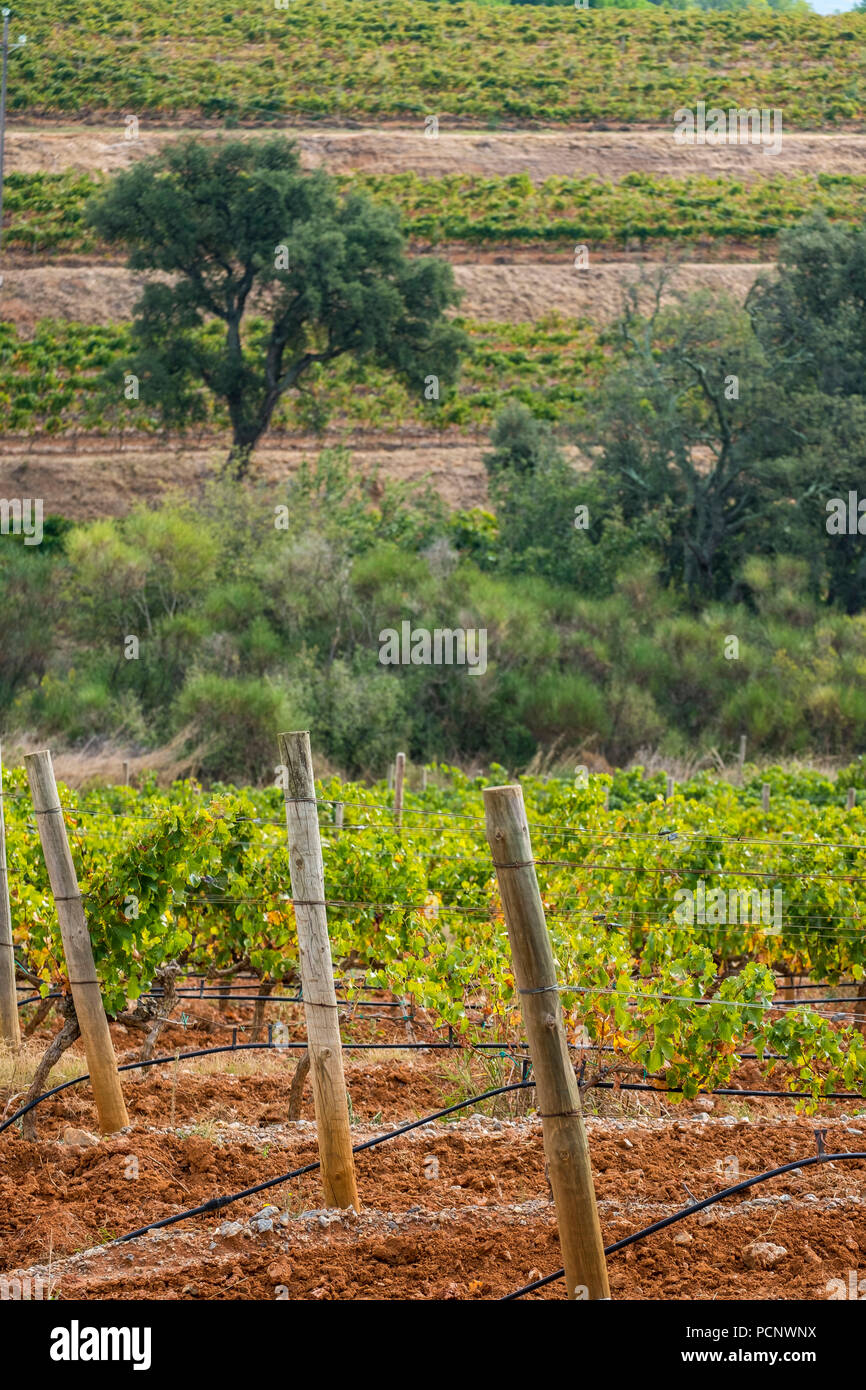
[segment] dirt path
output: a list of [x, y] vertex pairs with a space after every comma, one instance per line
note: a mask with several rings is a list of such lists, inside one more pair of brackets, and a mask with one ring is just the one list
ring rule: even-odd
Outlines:
[[[590, 265], [586, 270], [576, 271], [569, 253], [563, 253], [559, 262], [498, 259], [500, 263], [463, 261], [455, 263], [455, 278], [464, 295], [460, 312], [470, 318], [511, 322], [535, 320], [553, 312], [569, 317], [587, 317], [606, 322], [620, 310], [623, 286], [637, 277], [648, 262], [616, 260], [594, 261], [590, 249]], [[51, 264], [32, 268], [5, 268], [0, 289], [0, 316], [28, 331], [42, 318], [58, 317], [96, 324], [129, 320], [142, 281], [121, 266], [67, 266]], [[758, 273], [771, 269], [771, 263], [726, 261], [720, 264], [693, 262], [681, 264], [672, 274], [671, 292], [690, 293], [703, 288], [726, 293], [742, 302]]]
[[[421, 123], [414, 129], [386, 127], [354, 130], [286, 127], [284, 132], [297, 139], [304, 163], [309, 167], [323, 165], [334, 171], [360, 169], [378, 172], [406, 169], [432, 176], [463, 172], [492, 176], [528, 172], [535, 182], [553, 176], [595, 175], [615, 180], [632, 171], [684, 176], [693, 173], [734, 176], [746, 179], [799, 172], [866, 173], [866, 133], [784, 133], [780, 152], [776, 156], [750, 145], [703, 146], [674, 144], [672, 128], [667, 130], [449, 131], [443, 122], [437, 139], [426, 138]], [[30, 127], [12, 125], [7, 131], [6, 155], [8, 171], [117, 171], [180, 136], [194, 133], [210, 139], [228, 133], [222, 130], [141, 126], [137, 140], [126, 139], [123, 126]], [[264, 131], [228, 131], [231, 136], [253, 137]]]

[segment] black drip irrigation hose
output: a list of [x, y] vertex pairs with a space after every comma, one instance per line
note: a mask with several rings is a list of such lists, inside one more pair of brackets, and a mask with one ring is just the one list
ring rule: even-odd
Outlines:
[[[214, 998], [227, 997], [220, 992], [222, 988], [218, 977], [201, 972], [184, 972], [184, 982], [198, 979], [200, 986], [194, 997], [199, 997], [205, 986], [215, 991]], [[260, 981], [260, 976], [243, 974], [233, 976], [231, 980], [226, 980], [224, 988], [230, 990], [235, 984], [244, 988], [246, 981], [251, 987]], [[381, 986], [350, 981], [349, 985], [356, 990], [368, 992], [380, 992]], [[26, 973], [26, 967], [15, 957], [15, 964], [21, 971]], [[345, 979], [335, 979], [335, 985], [339, 988], [347, 983]], [[19, 981], [16, 986], [19, 989], [25, 989], [28, 983]], [[818, 987], [831, 987], [829, 986], [813, 986]]]
[[[133, 1240], [153, 1230], [168, 1226], [198, 1215], [220, 1210], [233, 1203], [319, 1169], [321, 1165], [319, 1159], [303, 1166], [235, 1193], [214, 1198], [198, 1206], [149, 1224], [111, 1242], [117, 1245]], [[409, 1123], [352, 1147], [352, 1154], [359, 1154], [397, 1137], [492, 1097], [534, 1086], [533, 1081], [523, 1081], [491, 1090], [433, 1113], [421, 1119]]]
[[[301, 1004], [305, 1002], [303, 996], [244, 994], [221, 994], [217, 992], [203, 994], [196, 991], [177, 991], [174, 997], [180, 1000], [189, 1000], [220, 1003], [253, 1002], [260, 1004]], [[341, 1006], [360, 1009], [391, 1008], [395, 1009], [403, 1007], [401, 1001], [379, 1001], [347, 1000], [338, 998], [337, 1003]], [[162, 990], [144, 992], [140, 998], [165, 998]]]
[[[285, 1003], [301, 1004], [305, 1002], [302, 996], [215, 993], [203, 994], [196, 991], [177, 991], [174, 997], [180, 1000], [189, 1000], [220, 1003], [253, 1002], [260, 1004], [270, 1004]], [[370, 1001], [337, 999], [337, 1004], [345, 1007], [363, 1009], [389, 1008], [396, 1009], [405, 1006], [399, 1001]], [[17, 1008], [46, 999], [63, 998], [62, 992], [53, 992], [46, 995], [32, 996], [18, 1001]], [[164, 991], [160, 990], [142, 992], [139, 998], [161, 999], [165, 997]]]
[[[840, 1153], [821, 1153], [774, 1168], [716, 1193], [648, 1226], [606, 1247], [604, 1253], [608, 1256], [650, 1235], [668, 1227], [724, 1199], [784, 1173], [821, 1163], [854, 1160], [866, 1160], [866, 1152], [844, 1152]], [[501, 1301], [512, 1301], [564, 1277], [565, 1270], [561, 1269], [496, 1300]]]
[[[783, 1091], [759, 1089], [745, 1089], [732, 1087], [713, 1089], [709, 1091], [699, 1091], [693, 1099], [697, 1099], [698, 1095], [707, 1095], [729, 1097], [790, 1099], [845, 1100], [865, 1100], [866, 1096], [859, 1093], [833, 1092], [814, 1098], [812, 1092], [796, 1091]], [[683, 1086], [658, 1087], [646, 1082], [625, 1082], [597, 1081], [589, 1083], [588, 1089], [610, 1089], [646, 1091], [662, 1094], [678, 1094], [683, 1092]]]
[[[296, 1050], [306, 1051], [308, 1047], [308, 1042], [277, 1043], [267, 1042], [263, 1043], [235, 1043], [178, 1053], [147, 1060], [118, 1065], [118, 1072], [130, 1071], [218, 1054], [251, 1050], [270, 1050], [281, 1052]], [[75, 1085], [88, 1081], [90, 1077], [89, 1073], [71, 1079], [41, 1094], [0, 1123], [0, 1135], [38, 1105]], [[343, 1044], [344, 1050], [395, 1050], [391, 1043], [355, 1044]], [[419, 1043], [410, 1045], [416, 1048], [441, 1049], [457, 1048], [459, 1044], [445, 1043]]]
[[[866, 1152], [820, 1154], [786, 1164], [724, 1189], [605, 1248], [605, 1256], [610, 1255], [713, 1204], [781, 1174], [816, 1164], [834, 1161], [866, 1160]], [[234, 1193], [210, 1199], [203, 1204], [138, 1228], [110, 1243], [118, 1245], [198, 1215], [218, 1211], [238, 1201], [317, 1170], [322, 1166], [319, 1159], [299, 1168]], [[535, 1081], [526, 1080], [484, 1092], [354, 1146], [353, 1154], [362, 1153], [409, 1132], [497, 1096], [534, 1087]], [[274, 1043], [217, 1047], [139, 1063], [125, 1064], [117, 1069], [124, 1071], [229, 1051], [275, 1049]], [[37, 1098], [0, 1126], [0, 1133], [38, 1103], [89, 1077], [83, 1076], [62, 1084]], [[506, 1296], [498, 1301], [511, 1301], [565, 1277], [563, 1268]], [[658, 1088], [644, 1083], [624, 1083], [619, 1089], [659, 1091], [678, 1090], [682, 1088]], [[750, 1092], [720, 1089], [712, 1094], [732, 1095], [774, 1095], [774, 1092]], [[594, 1083], [599, 1088], [615, 1088], [616, 1082]], [[779, 1093], [793, 1097], [797, 1093]]]
[[[448, 1043], [436, 1042], [400, 1042], [372, 1044], [343, 1044], [344, 1049], [361, 1050], [374, 1050], [378, 1049], [395, 1051], [418, 1050], [462, 1050], [462, 1044], [449, 1037]], [[598, 1047], [593, 1044], [566, 1044], [571, 1051], [615, 1052], [616, 1048], [606, 1045]], [[788, 1061], [782, 1054], [764, 1053], [762, 1057], [755, 1053], [744, 1052], [739, 1055], [741, 1060], [769, 1060]], [[62, 991], [42, 996], [36, 996], [18, 1001], [17, 1008], [46, 999], [64, 998]], [[473, 1050], [504, 1051], [507, 1044], [498, 1042], [472, 1044]], [[361, 1007], [376, 1007], [395, 1008], [404, 1007], [401, 1002], [375, 1001], [368, 1005], [360, 1004]], [[254, 995], [248, 997], [257, 1002], [287, 1002], [279, 997]], [[822, 1099], [862, 1099], [860, 1095], [844, 1093], [833, 1093]], [[737, 1091], [736, 1094], [751, 1095], [788, 1095], [788, 1092], [753, 1092]], [[287, 1043], [278, 1045], [284, 1049], [305, 1048], [307, 1043]], [[528, 1050], [528, 1043], [524, 1041], [507, 1046]], [[346, 1001], [338, 1000], [337, 1003], [349, 1008], [354, 1007], [357, 1001]], [[186, 997], [197, 999], [203, 997], [195, 993]], [[239, 996], [221, 996], [229, 1001]], [[807, 1093], [789, 1093], [800, 1097]], [[304, 1002], [300, 998], [288, 1002]], [[211, 996], [217, 1000], [220, 996]]]
[[[117, 1066], [119, 1072], [130, 1071], [218, 1054], [250, 1050], [271, 1050], [281, 1052], [307, 1049], [308, 1042], [268, 1043], [233, 1043], [205, 1049], [199, 1049]], [[812, 1092], [732, 1088], [699, 1091], [700, 1095], [747, 1098], [812, 1099]], [[39, 1095], [0, 1124], [0, 1135], [36, 1106], [71, 1087], [91, 1079], [89, 1073], [69, 1080]], [[649, 1092], [657, 1094], [680, 1094], [684, 1090], [681, 1086], [659, 1087], [647, 1082], [599, 1081], [590, 1082], [587, 1088]], [[430, 1050], [459, 1048], [459, 1043], [405, 1043], [398, 1047], [389, 1043], [343, 1043], [343, 1050]], [[820, 1100], [862, 1100], [866, 1097], [857, 1093], [832, 1092], [816, 1098]], [[472, 1050], [499, 1049], [500, 1044], [476, 1044]], [[480, 1101], [488, 1096], [503, 1093], [497, 1090], [475, 1098]], [[529, 1086], [536, 1083], [525, 1081], [518, 1085]], [[529, 1059], [522, 1059], [527, 1066]]]
[[[153, 1059], [120, 1065], [116, 1068], [120, 1072], [140, 1069], [220, 1053], [247, 1050], [284, 1050], [273, 1043], [225, 1045], [191, 1051]], [[73, 1086], [89, 1080], [89, 1073], [67, 1081], [39, 1095], [0, 1124], [0, 1134], [42, 1102]], [[292, 1045], [306, 1048], [306, 1044]]]

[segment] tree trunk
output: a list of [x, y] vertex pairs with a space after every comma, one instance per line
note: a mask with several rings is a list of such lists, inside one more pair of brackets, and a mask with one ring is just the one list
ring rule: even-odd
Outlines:
[[133, 1007], [116, 1016], [114, 1021], [128, 1029], [147, 1030], [148, 1034], [138, 1060], [142, 1062], [150, 1060], [159, 1036], [177, 1003], [176, 993], [178, 976], [181, 970], [180, 966], [173, 962], [160, 968], [155, 972], [153, 984], [163, 989], [162, 997], [155, 998], [139, 998]]
[[162, 998], [158, 1003], [152, 1025], [141, 1051], [139, 1060], [143, 1062], [151, 1060], [157, 1040], [176, 1004], [177, 982], [181, 967], [173, 962], [160, 968], [155, 974], [154, 983], [162, 986], [164, 992]]
[[297, 1121], [300, 1117], [301, 1107], [305, 1082], [310, 1069], [310, 1058], [309, 1051], [305, 1050], [299, 1057], [291, 1083], [288, 1112], [288, 1121]]
[[[51, 1041], [38, 1065], [24, 1102], [28, 1104], [41, 1094], [47, 1077], [62, 1055], [80, 1037], [80, 1030], [72, 999], [70, 997], [59, 1003], [59, 1008], [64, 1017], [63, 1026]], [[32, 1109], [22, 1118], [22, 1134], [24, 1139], [35, 1142], [37, 1138], [36, 1123], [36, 1110]]]
[[272, 993], [277, 981], [269, 980], [260, 982], [260, 987], [258, 993], [259, 998], [255, 1004], [250, 1039], [253, 1044], [259, 1042], [265, 1018], [265, 1005], [263, 1001]]
[[226, 980], [219, 985], [218, 993], [217, 1008], [218, 1012], [221, 1016], [226, 1014], [229, 1004], [234, 976], [232, 972]]
[[256, 441], [241, 443], [234, 441], [227, 457], [224, 469], [224, 476], [235, 481], [242, 481], [248, 474]]

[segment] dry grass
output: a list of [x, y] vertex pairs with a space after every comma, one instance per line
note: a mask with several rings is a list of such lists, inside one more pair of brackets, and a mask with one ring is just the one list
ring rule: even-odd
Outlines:
[[[123, 761], [129, 761], [131, 786], [139, 785], [147, 774], [154, 773], [159, 786], [166, 787], [174, 780], [198, 775], [201, 758], [200, 747], [186, 752], [184, 747], [191, 739], [186, 729], [166, 745], [142, 753], [111, 741], [92, 739], [77, 750], [51, 748], [57, 781], [78, 790], [123, 783]], [[737, 785], [739, 776], [736, 750], [709, 748], [685, 757], [668, 754], [657, 748], [639, 748], [623, 769], [643, 768], [648, 778], [661, 771], [672, 776], [677, 783], [685, 782], [705, 769], [721, 780]], [[614, 773], [616, 769], [591, 745], [570, 745], [563, 737], [536, 753], [525, 769], [524, 776], [573, 779], [578, 768], [585, 767], [590, 775]], [[842, 768], [849, 765], [851, 756], [834, 758], [823, 756], [793, 758], [777, 757], [747, 758], [747, 776], [769, 767], [780, 767], [789, 772], [812, 771], [831, 778]], [[6, 768], [20, 764], [24, 755], [45, 746], [46, 740], [37, 734], [8, 735], [2, 746]], [[488, 766], [481, 760], [456, 757], [447, 760], [471, 778], [486, 774]], [[343, 775], [341, 770], [316, 749], [316, 775], [324, 779]], [[421, 787], [421, 765], [407, 765], [408, 787], [417, 794]], [[447, 785], [447, 781], [432, 770], [428, 775], [428, 788]]]
[[[0, 1105], [0, 1119], [15, 1110], [22, 1103], [45, 1048], [45, 1042], [26, 1041], [18, 1053], [14, 1053], [4, 1045], [0, 1044], [0, 1094], [6, 1098]], [[45, 1084], [48, 1089], [87, 1073], [87, 1066], [84, 1058], [73, 1051], [67, 1051], [52, 1070]]]
[[[710, 771], [717, 779], [737, 786], [740, 779], [736, 750], [720, 750], [714, 747], [685, 756], [674, 756], [657, 748], [645, 747], [637, 750], [624, 766], [625, 771], [641, 767], [648, 778], [660, 772], [671, 775], [677, 783], [686, 782], [701, 771]], [[616, 769], [590, 746], [569, 746], [561, 738], [548, 749], [538, 751], [526, 768], [526, 775], [549, 778], [557, 777], [572, 778], [579, 767], [585, 767], [589, 774], [613, 774]], [[794, 758], [774, 757], [749, 758], [747, 749], [746, 776], [770, 767], [780, 767], [789, 772], [812, 771], [831, 778], [842, 768], [850, 764], [851, 756], [834, 758], [823, 756]]]
[[[129, 763], [130, 784], [135, 786], [149, 773], [155, 773], [159, 785], [166, 786], [176, 779], [194, 775], [200, 760], [200, 750], [185, 751], [184, 746], [188, 741], [188, 733], [184, 729], [169, 743], [159, 748], [142, 752], [131, 750], [113, 741], [93, 738], [80, 748], [72, 750], [52, 748], [53, 765], [58, 782], [77, 790], [124, 783], [124, 761]], [[24, 733], [7, 737], [3, 745], [4, 760], [7, 766], [20, 764], [25, 754], [45, 747], [46, 740], [37, 734]]]
[[[181, 439], [167, 434], [158, 439], [66, 435], [58, 438], [5, 437], [0, 462], [0, 496], [15, 496], [20, 488], [20, 469], [26, 462], [28, 485], [34, 496], [42, 497], [46, 514], [61, 514], [74, 521], [125, 515], [136, 505], [156, 503], [177, 490], [194, 497], [221, 472], [229, 445], [228, 435]], [[305, 461], [317, 456], [322, 447], [349, 443], [358, 471], [379, 470], [384, 478], [419, 484], [428, 481], [450, 510], [488, 505], [486, 475], [483, 460], [487, 440], [471, 441], [459, 435], [432, 436], [410, 433], [377, 441], [361, 436], [354, 442], [335, 429], [321, 440], [276, 434], [261, 441], [255, 454], [253, 483], [281, 488]]]
[[[656, 749], [639, 749], [627, 765], [627, 769], [643, 767], [648, 777], [660, 771], [670, 774], [676, 782], [686, 781], [702, 770], [709, 770], [721, 780], [736, 785], [740, 782], [736, 751], [725, 750], [726, 757], [715, 747], [700, 753], [686, 758], [670, 756]], [[813, 772], [832, 778], [842, 768], [850, 764], [852, 756], [833, 758], [822, 756], [801, 758], [773, 757], [749, 758], [747, 749], [746, 777], [770, 767], [781, 767], [788, 772], [795, 773], [804, 771]]]
[[[573, 267], [543, 263], [491, 264], [485, 263], [455, 264], [455, 278], [464, 295], [461, 307], [462, 314], [483, 321], [534, 322], [554, 313], [570, 318], [587, 318], [595, 323], [606, 324], [621, 314], [625, 288], [641, 281], [646, 263], [616, 261], [606, 262], [596, 259], [588, 276], [575, 275]], [[676, 295], [690, 295], [704, 289], [742, 303], [758, 275], [773, 270], [773, 262], [756, 260], [748, 263], [684, 263], [677, 265], [662, 296], [663, 303], [673, 303]], [[641, 308], [646, 312], [653, 301], [649, 287], [640, 289]]]
[[[441, 130], [436, 141], [428, 140], [418, 125], [400, 128], [399, 123], [378, 122], [375, 128], [345, 129], [292, 126], [304, 167], [325, 167], [335, 173], [358, 169], [380, 173], [412, 169], [428, 178], [464, 172], [491, 177], [527, 172], [535, 183], [552, 176], [596, 175], [613, 181], [634, 170], [679, 177], [694, 172], [752, 180], [766, 173], [751, 147], [727, 143], [716, 146], [676, 145], [670, 129], [634, 128], [616, 132], [561, 127], [549, 130]], [[208, 140], [225, 133], [204, 121], [193, 126], [142, 129], [136, 141], [125, 140], [117, 124], [100, 127], [41, 122], [30, 127], [15, 123], [6, 131], [6, 153], [9, 169], [24, 172], [76, 170], [115, 173], [144, 157], [152, 156], [179, 136], [194, 133]], [[835, 130], [831, 132], [786, 131], [782, 150], [773, 160], [773, 170], [787, 174], [828, 172], [857, 174], [862, 171], [866, 138], [861, 132]], [[260, 131], [236, 129], [231, 138], [254, 139]]]
[[[512, 250], [499, 248], [485, 254], [473, 248], [464, 253], [474, 259], [454, 262], [455, 279], [463, 295], [460, 314], [483, 321], [534, 322], [553, 313], [607, 323], [621, 312], [624, 288], [640, 279], [645, 262], [595, 258], [589, 275], [576, 275], [572, 265], [544, 262], [545, 251], [532, 248], [525, 255], [536, 255], [534, 262], [521, 257], [503, 265], [484, 260], [484, 254], [512, 257]], [[92, 324], [110, 324], [128, 321], [142, 288], [143, 278], [121, 266], [96, 265], [75, 267], [47, 265], [9, 268], [4, 274], [4, 319], [15, 324], [24, 337], [32, 333], [40, 319], [52, 316]], [[696, 260], [677, 265], [663, 298], [668, 303], [675, 293], [692, 294], [704, 288], [742, 302], [758, 274], [772, 270], [770, 261], [731, 262], [719, 259], [714, 263]], [[649, 290], [642, 292], [644, 308], [651, 303]], [[658, 264], [664, 257], [664, 252], [651, 263]]]
[[[161, 1065], [175, 1086], [183, 1078], [232, 1076], [290, 1083], [301, 1054], [300, 1048], [285, 1052], [257, 1050], [249, 1052], [233, 1051], [187, 1060], [182, 1057], [176, 1063], [171, 1057]], [[45, 1046], [45, 1039], [37, 1042], [31, 1040], [25, 1043], [17, 1054], [0, 1044], [0, 1121], [22, 1105]], [[45, 1085], [48, 1090], [87, 1073], [86, 1059], [80, 1053], [71, 1050], [66, 1052], [50, 1073]], [[368, 1053], [347, 1053], [354, 1066], [377, 1066], [392, 1062], [407, 1066], [407, 1055], [397, 1048]], [[131, 1070], [123, 1074], [123, 1086], [146, 1080], [160, 1069], [149, 1067], [142, 1070]], [[128, 1053], [118, 1053], [118, 1061], [121, 1065], [136, 1061], [137, 1048]], [[68, 1093], [71, 1101], [80, 1093], [83, 1103], [90, 1104], [86, 1088]]]
[[[201, 1074], [230, 1074], [284, 1077], [287, 1071], [292, 1072], [301, 1054], [301, 1048], [294, 1047], [290, 1050], [255, 1051], [235, 1054], [225, 1053], [181, 1062], [183, 1068]], [[357, 1066], [367, 1065], [375, 1068], [381, 1063], [393, 1062], [411, 1066], [411, 1058], [399, 1047], [378, 1049], [374, 1052], [355, 1052], [349, 1049], [344, 1055], [344, 1062]]]

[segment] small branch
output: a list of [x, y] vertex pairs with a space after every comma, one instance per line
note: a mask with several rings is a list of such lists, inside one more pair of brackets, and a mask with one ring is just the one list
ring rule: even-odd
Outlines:
[[43, 998], [39, 1003], [33, 1016], [25, 1026], [23, 1030], [23, 1034], [25, 1038], [30, 1037], [40, 1026], [51, 1011], [56, 1001], [51, 998]]
[[38, 988], [40, 988], [46, 983], [43, 979], [30, 971], [19, 962], [16, 957], [15, 962], [16, 972], [23, 978]]

